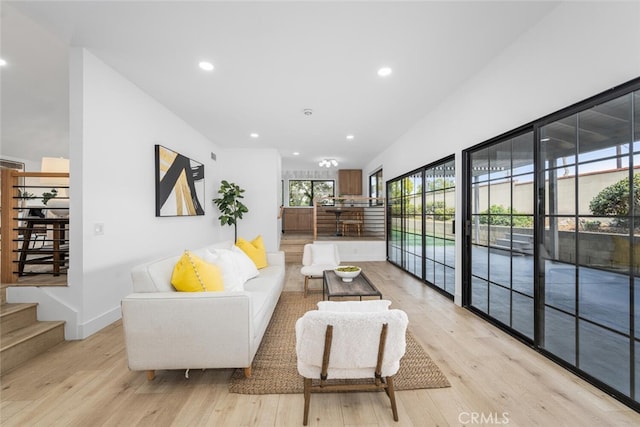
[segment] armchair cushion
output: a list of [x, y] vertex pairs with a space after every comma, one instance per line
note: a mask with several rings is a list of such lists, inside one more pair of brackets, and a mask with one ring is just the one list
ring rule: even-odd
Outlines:
[[314, 244], [311, 246], [312, 264], [337, 265], [339, 264], [339, 260], [336, 264], [335, 246], [332, 244]]
[[314, 243], [312, 244], [307, 244], [304, 246], [301, 272], [304, 276], [317, 277], [322, 275], [324, 270], [331, 270], [339, 266], [340, 260], [336, 246], [332, 243]]
[[372, 312], [387, 311], [392, 302], [388, 300], [368, 300], [366, 301], [321, 301], [317, 303], [318, 310], [322, 311], [343, 312]]
[[388, 330], [381, 373], [384, 376], [392, 376], [398, 371], [400, 360], [404, 356], [406, 345], [406, 330], [409, 319], [404, 311], [394, 309], [377, 312], [347, 312], [309, 311], [296, 322], [296, 347], [298, 371], [305, 378], [319, 378], [321, 371], [326, 329], [326, 325], [333, 325], [333, 338], [327, 378], [371, 378], [375, 369], [382, 325], [387, 322]]

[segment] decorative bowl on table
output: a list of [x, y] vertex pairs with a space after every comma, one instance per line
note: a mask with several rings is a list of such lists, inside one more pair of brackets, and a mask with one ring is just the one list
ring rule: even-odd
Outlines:
[[341, 277], [342, 281], [346, 282], [350, 282], [361, 273], [361, 268], [356, 266], [340, 266], [334, 269], [337, 276]]

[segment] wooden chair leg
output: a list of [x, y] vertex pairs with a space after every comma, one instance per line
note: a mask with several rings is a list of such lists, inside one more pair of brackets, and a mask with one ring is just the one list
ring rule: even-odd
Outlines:
[[398, 422], [398, 414], [396, 402], [395, 397], [395, 393], [393, 383], [393, 379], [390, 375], [390, 377], [386, 377], [387, 387], [385, 391], [386, 391], [391, 403], [391, 405], [393, 416], [394, 421]]
[[303, 424], [305, 427], [308, 423], [308, 415], [310, 403], [310, 399], [311, 391], [312, 380], [309, 378], [304, 378], [304, 409]]
[[150, 381], [154, 380], [155, 376], [155, 370], [147, 370], [146, 372], [147, 380]]
[[306, 299], [308, 292], [308, 286], [309, 276], [305, 276], [304, 289], [304, 296]]
[[244, 374], [245, 378], [250, 378], [252, 373], [252, 369], [251, 366], [244, 368]]

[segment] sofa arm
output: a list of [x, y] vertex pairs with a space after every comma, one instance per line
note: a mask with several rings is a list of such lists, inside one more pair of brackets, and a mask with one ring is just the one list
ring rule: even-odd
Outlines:
[[133, 293], [122, 300], [122, 315], [127, 357], [130, 369], [137, 370], [247, 367], [251, 365], [250, 354], [250, 344], [252, 335], [250, 299], [245, 292], [201, 292], [195, 293], [158, 292], [154, 293]]
[[267, 255], [267, 261], [269, 265], [278, 265], [285, 266], [285, 253], [282, 251], [278, 251], [276, 252], [268, 252]]

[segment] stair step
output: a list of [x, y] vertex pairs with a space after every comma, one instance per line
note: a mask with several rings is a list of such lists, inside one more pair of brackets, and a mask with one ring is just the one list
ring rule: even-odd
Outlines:
[[36, 322], [37, 320], [37, 303], [10, 303], [0, 306], [0, 331], [2, 331], [3, 336], [8, 333], [27, 326]]
[[35, 323], [8, 333], [2, 332], [2, 339], [0, 351], [0, 375], [17, 366], [29, 359], [47, 350], [57, 344], [64, 341], [64, 321], [40, 321]]

